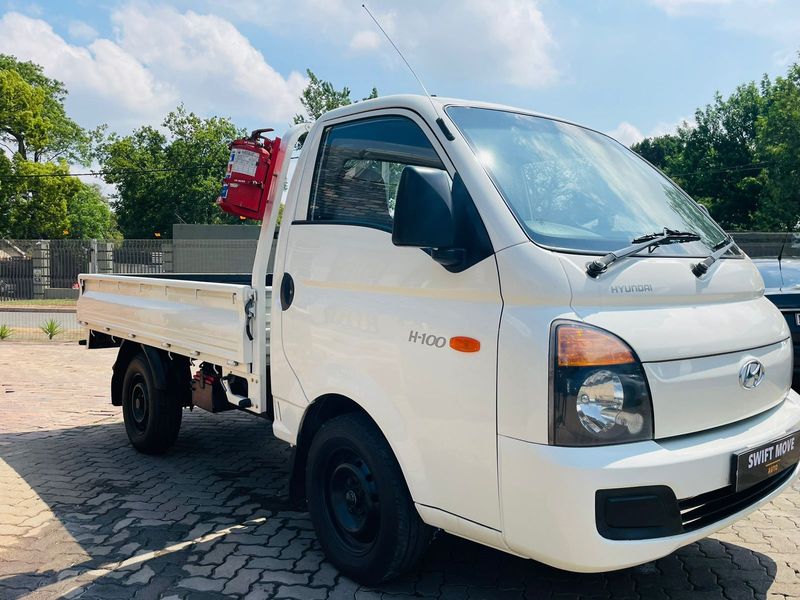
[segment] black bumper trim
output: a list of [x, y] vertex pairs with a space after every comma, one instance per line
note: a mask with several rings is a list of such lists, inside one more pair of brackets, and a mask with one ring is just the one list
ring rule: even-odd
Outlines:
[[666, 486], [654, 486], [600, 490], [595, 494], [595, 514], [598, 533], [606, 539], [617, 540], [644, 540], [678, 535], [695, 531], [718, 522], [758, 502], [779, 488], [795, 474], [797, 467], [786, 470], [737, 493], [732, 485], [688, 498], [677, 500], [673, 490]]

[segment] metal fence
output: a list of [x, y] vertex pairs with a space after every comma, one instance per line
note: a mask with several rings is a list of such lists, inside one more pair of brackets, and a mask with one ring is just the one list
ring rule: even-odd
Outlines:
[[740, 248], [752, 258], [800, 258], [800, 232], [731, 232], [732, 236]]
[[53, 341], [78, 339], [81, 332], [74, 315], [75, 300], [78, 295], [78, 277], [79, 273], [136, 274], [180, 273], [251, 273], [257, 245], [257, 239], [207, 240], [0, 240], [0, 337], [5, 326], [11, 330], [10, 340], [37, 341], [50, 339], [43, 329], [56, 330]]
[[33, 254], [36, 242], [26, 241], [16, 241], [0, 240], [0, 302], [20, 298], [33, 298]]

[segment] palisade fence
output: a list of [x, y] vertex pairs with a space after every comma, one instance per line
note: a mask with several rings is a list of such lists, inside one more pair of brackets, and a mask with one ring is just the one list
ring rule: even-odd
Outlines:
[[118, 274], [201, 273], [251, 273], [257, 245], [256, 239], [94, 240], [16, 240], [0, 239], [0, 338], [3, 334], [3, 325], [11, 331], [6, 340], [35, 341], [51, 339], [42, 327], [57, 331], [52, 341], [75, 341], [82, 333], [75, 317], [75, 300], [78, 295], [78, 274], [83, 273]]
[[[78, 273], [139, 274], [180, 273], [251, 273], [257, 243], [255, 239], [85, 240], [0, 240], [0, 338], [4, 325], [11, 330], [7, 340], [38, 341], [51, 339], [42, 329], [50, 322], [50, 330], [56, 329], [53, 341], [75, 341], [82, 335], [75, 316], [74, 300], [78, 297]], [[800, 233], [731, 232], [737, 243], [752, 258], [800, 258]]]
[[752, 258], [800, 258], [800, 232], [731, 232], [732, 236], [740, 248]]

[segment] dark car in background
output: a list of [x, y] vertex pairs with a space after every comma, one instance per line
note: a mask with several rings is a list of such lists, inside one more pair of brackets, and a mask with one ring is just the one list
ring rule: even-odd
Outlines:
[[781, 311], [788, 324], [791, 333], [795, 357], [792, 387], [796, 390], [800, 390], [800, 317], [800, 233], [783, 233], [773, 234], [755, 233], [733, 234], [733, 236], [737, 243], [751, 258], [760, 272], [765, 284], [765, 296], [773, 302]]

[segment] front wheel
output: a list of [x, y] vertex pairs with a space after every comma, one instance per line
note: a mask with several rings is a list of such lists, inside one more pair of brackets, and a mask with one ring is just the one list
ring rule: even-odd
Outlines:
[[432, 537], [432, 529], [422, 522], [415, 508], [398, 464], [388, 444], [378, 429], [364, 414], [343, 415], [325, 423], [313, 439], [309, 453], [306, 485], [309, 512], [320, 543], [328, 558], [340, 571], [358, 582], [369, 585], [390, 579], [413, 567], [421, 557]]
[[162, 454], [170, 448], [177, 438], [182, 418], [182, 407], [179, 402], [164, 390], [156, 389], [153, 376], [147, 358], [142, 354], [138, 354], [129, 363], [123, 380], [122, 397], [123, 418], [127, 434], [131, 443], [138, 451], [148, 454]]

